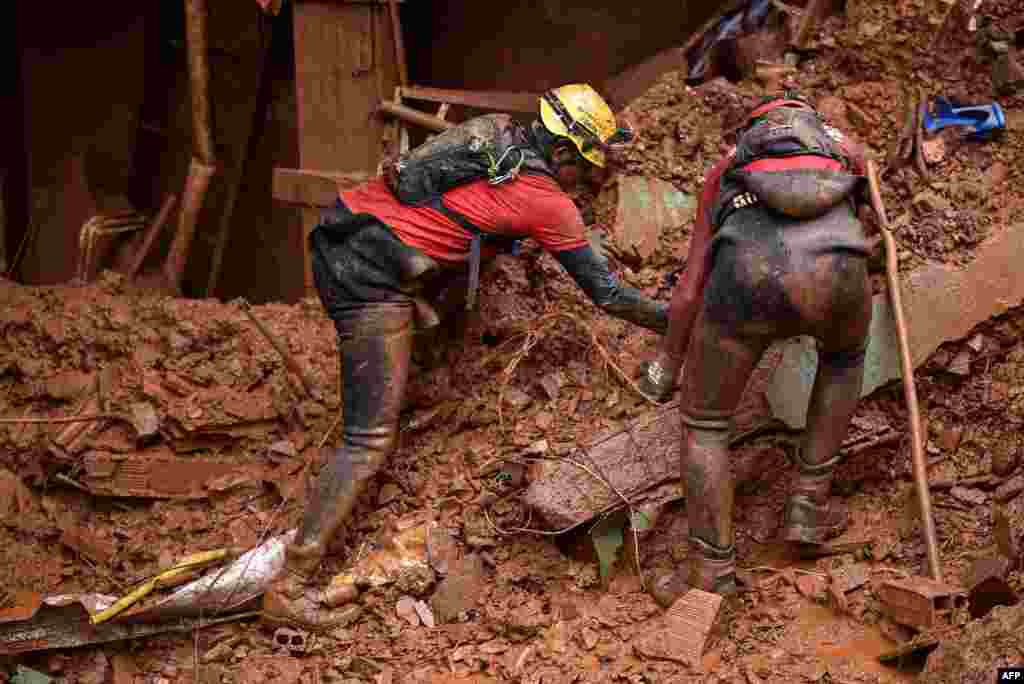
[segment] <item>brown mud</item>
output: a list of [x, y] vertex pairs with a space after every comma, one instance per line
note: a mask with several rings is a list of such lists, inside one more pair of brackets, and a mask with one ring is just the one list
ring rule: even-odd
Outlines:
[[[363, 498], [351, 525], [323, 567], [323, 581], [370, 553], [400, 517], [427, 513], [453, 534], [459, 554], [476, 554], [483, 562], [479, 603], [449, 624], [426, 627], [395, 612], [402, 593], [392, 585], [363, 592], [358, 619], [295, 656], [276, 649], [271, 632], [252, 622], [0, 661], [0, 671], [21, 663], [67, 682], [530, 682], [911, 682], [916, 676], [878, 663], [876, 657], [909, 635], [884, 616], [873, 588], [888, 578], [926, 574], [926, 565], [913, 496], [908, 438], [859, 452], [843, 463], [838, 488], [854, 522], [840, 541], [872, 540], [871, 552], [809, 561], [794, 559], [773, 541], [791, 471], [792, 435], [753, 438], [734, 451], [739, 487], [736, 508], [739, 563], [753, 578], [728, 637], [712, 646], [698, 667], [644, 657], [633, 647], [659, 613], [625, 553], [606, 588], [586, 542], [496, 531], [536, 522], [509, 492], [518, 477], [495, 478], [495, 465], [545, 447], [553, 456], [648, 409], [593, 346], [591, 331], [630, 377], [657, 341], [652, 335], [597, 313], [550, 257], [529, 249], [518, 259], [499, 257], [484, 275], [480, 312], [419, 343], [399, 451]], [[27, 288], [0, 280], [0, 417], [52, 418], [91, 413], [120, 416], [81, 423], [0, 424], [0, 467], [17, 477], [0, 479], [0, 586], [9, 595], [99, 592], [117, 595], [188, 553], [228, 546], [246, 547], [298, 524], [306, 478], [320, 467], [320, 443], [334, 444], [338, 372], [331, 324], [316, 301], [252, 308], [314, 381], [311, 398], [236, 303], [176, 300], [132, 290], [121, 278], [107, 274], [95, 286]], [[900, 125], [904, 98], [912, 86], [981, 103], [993, 100], [987, 37], [1018, 28], [1022, 18], [1014, 0], [987, 0], [978, 32], [969, 32], [962, 2], [932, 49], [929, 45], [943, 2], [848, 0], [845, 13], [827, 19], [804, 64], [774, 87], [795, 86], [831, 113], [834, 121], [884, 159]], [[1024, 409], [1024, 312], [1019, 307], [942, 346], [917, 373], [933, 482], [992, 475], [990, 484], [937, 489], [933, 508], [948, 579], [962, 581], [974, 557], [994, 553], [994, 486], [1018, 474]], [[888, 176], [885, 195], [906, 270], [932, 260], [963, 265], [983, 237], [1024, 220], [1024, 136], [1018, 123], [996, 142], [951, 144], [927, 187], [909, 168]], [[722, 131], [769, 89], [756, 80], [689, 87], [672, 72], [628, 108], [641, 134], [625, 170], [658, 177], [691, 194], [730, 142]], [[675, 502], [639, 544], [643, 575], [679, 567], [685, 559], [686, 512]], [[663, 299], [669, 295], [663, 276], [685, 260], [689, 227], [666, 231], [653, 257], [636, 269], [614, 262], [625, 280]], [[901, 389], [892, 385], [862, 402], [850, 435], [871, 435], [887, 427], [908, 436]], [[845, 594], [842, 611], [830, 601], [823, 579], [839, 567], [866, 567], [869, 582]], [[141, 445], [129, 417], [138, 402], [150, 403], [160, 420], [160, 435]], [[610, 187], [585, 208], [603, 231], [614, 224], [615, 192]], [[1024, 93], [998, 98], [1013, 123], [1024, 113]], [[1024, 526], [1024, 496], [1003, 503], [1015, 531]], [[1008, 581], [1020, 592], [1024, 579], [1019, 570]]]

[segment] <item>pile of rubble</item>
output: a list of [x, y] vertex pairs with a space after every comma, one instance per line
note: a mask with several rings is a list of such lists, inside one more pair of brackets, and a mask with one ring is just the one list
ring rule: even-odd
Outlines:
[[[1024, 509], [1020, 432], [1024, 419], [1024, 291], [1017, 274], [1024, 245], [1024, 196], [1018, 190], [1024, 93], [1015, 89], [1015, 2], [987, 0], [972, 33], [964, 7], [945, 13], [926, 3], [850, 0], [844, 14], [828, 17], [795, 60], [782, 54], [787, 41], [761, 38], [741, 50], [747, 80], [687, 84], [689, 72], [672, 72], [627, 109], [640, 134], [622, 177], [585, 202], [593, 237], [626, 281], [663, 300], [686, 255], [689, 226], [702, 177], [730, 144], [730, 131], [749, 104], [782, 87], [797, 87], [882, 160], [897, 142], [911, 83], [974, 104], [998, 99], [1008, 119], [1004, 136], [988, 142], [955, 140], [930, 148], [927, 182], [909, 167], [886, 177], [886, 202], [894, 211], [920, 397], [924, 403], [937, 531], [948, 543], [945, 576], [966, 590], [967, 614], [950, 615], [942, 633], [897, 621], [885, 608], [884, 587], [895, 579], [920, 575], [924, 557], [915, 510], [897, 362], [885, 292], [878, 293], [864, 396], [846, 444], [840, 487], [854, 522], [830, 556], [807, 560], [780, 557], [773, 540], [816, 358], [805, 340], [779, 346], [766, 355], [747, 390], [734, 433], [738, 544], [747, 590], [724, 640], [709, 633], [706, 649], [669, 649], [661, 636], [687, 616], [662, 615], [645, 590], [648, 577], [685, 561], [686, 523], [676, 471], [679, 426], [672, 406], [654, 411], [629, 385], [655, 340], [649, 333], [597, 314], [553, 259], [534, 249], [497, 259], [483, 278], [480, 315], [453, 319], [418, 344], [399, 451], [361, 501], [357, 516], [323, 567], [326, 599], [347, 622], [327, 637], [249, 625], [258, 585], [224, 603], [211, 589], [257, 558], [271, 575], [282, 541], [299, 520], [306, 482], [337, 437], [338, 373], [332, 326], [315, 300], [292, 306], [177, 300], [134, 291], [115, 275], [87, 287], [26, 288], [0, 280], [0, 568], [16, 568], [0, 586], [0, 653], [23, 653], [0, 664], [21, 681], [278, 682], [502, 681], [658, 681], [885, 681], [909, 655], [929, 651], [926, 681], [969, 681], [990, 653], [1018, 630], [1023, 584], [1020, 554]], [[93, 626], [95, 615], [193, 553], [223, 550], [212, 564], [186, 568], [115, 618]], [[49, 650], [53, 621], [75, 625], [82, 643], [138, 640], [74, 650]], [[876, 659], [902, 643], [904, 655], [885, 665]]]

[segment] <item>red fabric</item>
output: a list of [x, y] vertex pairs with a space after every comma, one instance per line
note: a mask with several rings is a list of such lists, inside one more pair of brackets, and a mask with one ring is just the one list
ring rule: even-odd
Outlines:
[[668, 370], [677, 373], [684, 360], [701, 301], [703, 292], [710, 270], [710, 250], [712, 238], [712, 210], [720, 189], [721, 176], [734, 160], [731, 152], [715, 166], [708, 174], [698, 203], [686, 266], [674, 290], [669, 312], [669, 326], [661, 347], [672, 365]]
[[[528, 235], [551, 253], [579, 248], [587, 244], [583, 220], [571, 198], [548, 176], [524, 175], [515, 180], [492, 187], [484, 179], [456, 187], [445, 194], [444, 201], [447, 207], [461, 214], [485, 232], [507, 235]], [[382, 179], [376, 179], [355, 189], [339, 193], [340, 197], [352, 212], [372, 214], [394, 230], [402, 241], [436, 259], [448, 262], [461, 262], [468, 258], [471, 235], [445, 215], [431, 208], [405, 206], [393, 194]], [[494, 252], [485, 248], [485, 255]]]
[[747, 117], [747, 122], [777, 108], [786, 106], [791, 107], [807, 109], [812, 109], [808, 104], [798, 100], [784, 99], [778, 99], [766, 103], [755, 108]]
[[768, 158], [756, 160], [742, 167], [743, 171], [760, 172], [784, 171], [795, 169], [822, 169], [838, 171], [842, 170], [842, 164], [836, 160], [814, 155], [798, 155], [789, 157], [775, 158]]

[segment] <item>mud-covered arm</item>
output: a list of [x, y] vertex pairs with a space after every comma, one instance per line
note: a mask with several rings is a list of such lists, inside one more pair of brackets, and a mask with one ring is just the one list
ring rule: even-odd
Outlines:
[[731, 154], [718, 163], [709, 173], [699, 198], [687, 260], [685, 269], [674, 290], [670, 306], [668, 331], [661, 344], [661, 350], [672, 364], [667, 370], [677, 372], [684, 360], [710, 268], [710, 252], [713, 229], [712, 214], [715, 200], [719, 192], [721, 177], [732, 161]]
[[591, 300], [604, 312], [661, 334], [665, 333], [668, 318], [666, 305], [650, 298], [633, 288], [625, 285], [610, 271], [607, 261], [588, 244], [578, 248], [554, 252], [554, 256]]

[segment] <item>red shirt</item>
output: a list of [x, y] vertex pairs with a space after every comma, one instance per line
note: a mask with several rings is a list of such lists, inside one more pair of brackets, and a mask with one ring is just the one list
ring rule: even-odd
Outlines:
[[[447, 192], [443, 199], [445, 206], [464, 216], [484, 232], [517, 236], [529, 236], [551, 253], [579, 248], [587, 244], [583, 220], [573, 201], [554, 180], [546, 176], [525, 174], [514, 180], [494, 186], [483, 179], [459, 186]], [[462, 262], [468, 258], [472, 235], [444, 214], [428, 207], [414, 207], [402, 204], [393, 194], [382, 179], [378, 178], [353, 190], [340, 192], [341, 199], [353, 213], [370, 213], [390, 227], [405, 244], [415, 247], [435, 259], [450, 262]], [[494, 251], [485, 249], [485, 256]]]

